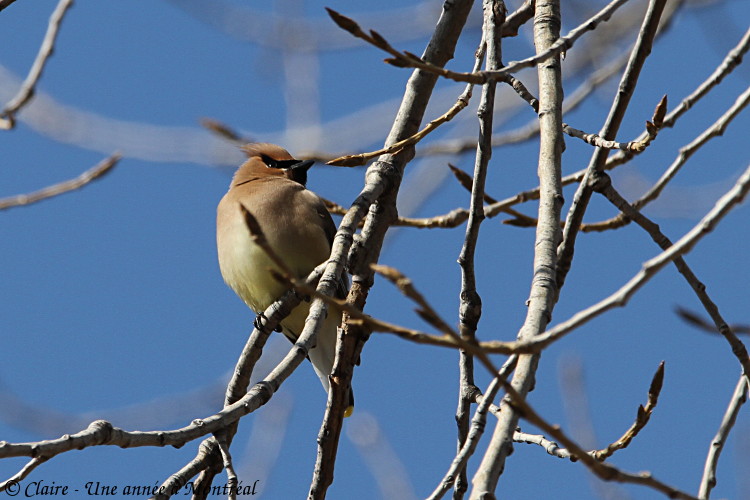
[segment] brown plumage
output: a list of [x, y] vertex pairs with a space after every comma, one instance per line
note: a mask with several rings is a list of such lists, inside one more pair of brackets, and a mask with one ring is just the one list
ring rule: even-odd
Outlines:
[[[287, 290], [268, 270], [276, 267], [265, 251], [252, 241], [240, 208], [240, 203], [256, 218], [270, 246], [298, 278], [304, 278], [319, 264], [328, 259], [336, 227], [322, 200], [315, 194], [305, 188], [307, 172], [313, 162], [296, 160], [284, 149], [275, 145], [262, 143], [245, 146], [249, 159], [239, 167], [232, 180], [229, 190], [219, 203], [217, 211], [217, 245], [220, 268], [225, 281], [249, 307], [259, 314]], [[325, 389], [329, 389], [328, 377], [331, 372], [334, 358], [337, 328], [341, 321], [341, 311], [329, 307], [327, 316], [318, 334], [315, 347], [309, 351], [309, 358]], [[294, 342], [301, 332], [309, 310], [309, 302], [303, 301], [281, 324], [284, 334]], [[337, 294], [343, 297], [347, 290], [347, 284], [342, 279]]]

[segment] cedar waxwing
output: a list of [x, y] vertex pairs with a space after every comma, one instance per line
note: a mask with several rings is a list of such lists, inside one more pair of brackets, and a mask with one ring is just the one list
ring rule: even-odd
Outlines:
[[[247, 145], [243, 148], [249, 157], [234, 174], [229, 190], [219, 203], [217, 211], [217, 245], [220, 270], [225, 281], [250, 308], [260, 314], [288, 289], [268, 272], [272, 268], [279, 270], [264, 250], [253, 242], [240, 205], [255, 217], [268, 243], [276, 254], [297, 277], [303, 279], [317, 266], [329, 258], [336, 227], [322, 200], [314, 193], [306, 189], [307, 171], [313, 164], [313, 160], [297, 161], [284, 149], [276, 145], [260, 143]], [[325, 390], [329, 391], [329, 379], [334, 361], [337, 329], [341, 322], [341, 311], [329, 305], [327, 316], [316, 338], [316, 344], [307, 355]], [[302, 331], [310, 306], [309, 301], [303, 301], [281, 323], [283, 334], [294, 343]], [[340, 298], [346, 297], [348, 283], [343, 277], [339, 284], [336, 295]], [[353, 396], [350, 392], [350, 407], [346, 410], [347, 417], [353, 409]]]

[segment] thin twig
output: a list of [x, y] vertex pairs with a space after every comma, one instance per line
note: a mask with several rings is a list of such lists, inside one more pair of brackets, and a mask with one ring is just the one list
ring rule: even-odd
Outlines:
[[[265, 343], [274, 329], [302, 300], [291, 289], [279, 299], [268, 307], [260, 316], [260, 320], [257, 327], [253, 329], [239, 357], [232, 376], [226, 390], [224, 408], [228, 407], [242, 398], [246, 393], [255, 366], [262, 353]], [[210, 485], [214, 476], [221, 470], [221, 456], [215, 439], [211, 437], [203, 441], [199, 446], [198, 452], [195, 458], [180, 470], [169, 477], [160, 487], [162, 493], [153, 497], [158, 500], [166, 500], [170, 495], [165, 492], [174, 492], [185, 486], [189, 480], [198, 474], [201, 474], [199, 483]], [[306, 279], [307, 283], [316, 283], [324, 270], [321, 264]], [[230, 444], [236, 431], [236, 426], [232, 425], [225, 429], [226, 439]]]
[[[484, 219], [484, 208], [485, 184], [489, 162], [492, 155], [492, 124], [494, 115], [496, 82], [487, 82], [482, 87], [482, 93], [477, 112], [479, 120], [479, 136], [474, 164], [474, 174], [471, 180], [467, 179], [468, 188], [471, 194], [468, 220], [464, 237], [464, 242], [458, 258], [458, 264], [461, 270], [461, 286], [459, 312], [459, 330], [462, 340], [471, 343], [475, 341], [477, 328], [482, 312], [482, 301], [477, 290], [474, 261], [480, 225]], [[459, 353], [459, 379], [458, 402], [456, 410], [457, 440], [457, 452], [460, 452], [469, 433], [471, 404], [472, 404], [471, 392], [474, 387], [474, 359], [471, 353], [461, 349]], [[502, 1], [484, 0], [482, 7], [484, 13], [482, 27], [482, 38], [487, 56], [486, 67], [493, 70], [502, 67], [502, 48], [501, 26], [505, 21], [506, 7]], [[453, 487], [453, 500], [461, 500], [470, 486], [465, 466], [457, 472]], [[477, 58], [474, 71], [479, 69], [481, 59]]]
[[529, 444], [535, 444], [542, 447], [549, 455], [564, 459], [572, 459], [574, 458], [566, 448], [562, 448], [555, 442], [548, 439], [542, 435], [536, 435], [530, 434], [516, 430], [513, 436], [513, 441], [515, 442]]
[[[195, 457], [178, 471], [173, 474], [158, 487], [156, 493], [148, 500], [167, 500], [178, 493], [192, 478], [206, 470], [213, 460], [213, 455], [219, 451], [215, 439], [212, 437], [201, 442], [198, 447], [198, 451]], [[218, 469], [215, 473], [221, 472]]]
[[[564, 115], [576, 109], [595, 89], [618, 73], [627, 62], [629, 57], [629, 52], [625, 52], [594, 72], [569, 95], [565, 99], [563, 106]], [[417, 157], [448, 154], [460, 154], [475, 150], [476, 144], [476, 138], [471, 138], [440, 141], [425, 145], [416, 153]], [[539, 132], [539, 123], [536, 117], [525, 125], [516, 129], [494, 135], [492, 141], [493, 147], [497, 147], [527, 141], [537, 136]]]
[[[228, 407], [239, 400], [246, 394], [255, 365], [262, 354], [265, 343], [276, 326], [300, 303], [301, 299], [293, 290], [289, 290], [278, 300], [269, 306], [259, 317], [258, 323], [251, 333], [239, 357], [231, 379], [226, 390], [224, 408]], [[154, 497], [159, 500], [165, 500], [170, 496], [163, 492], [174, 492], [185, 486], [190, 479], [200, 473], [199, 477], [195, 482], [206, 491], [210, 489], [213, 477], [221, 471], [221, 457], [216, 440], [212, 437], [202, 442], [195, 458], [179, 471], [172, 475], [160, 486], [163, 495]], [[306, 285], [318, 282], [325, 266], [321, 264], [305, 280]], [[232, 425], [225, 429], [227, 443], [229, 447], [237, 429], [236, 425]]]
[[4, 210], [9, 208], [27, 205], [81, 188], [92, 181], [100, 178], [113, 169], [122, 157], [118, 152], [114, 154], [83, 173], [77, 177], [42, 189], [31, 193], [17, 195], [2, 199], [0, 199], [0, 210]]
[[408, 51], [399, 51], [390, 45], [380, 34], [373, 30], [368, 34], [363, 31], [355, 21], [328, 8], [329, 14], [337, 25], [358, 38], [362, 39], [388, 53], [393, 57], [385, 60], [385, 62], [398, 67], [410, 67], [433, 73], [455, 81], [478, 84], [501, 80], [509, 75], [526, 68], [535, 66], [570, 49], [583, 34], [596, 28], [600, 23], [608, 21], [614, 12], [628, 0], [613, 0], [596, 14], [571, 31], [565, 36], [557, 38], [555, 42], [544, 51], [521, 61], [512, 61], [501, 69], [480, 71], [471, 73], [454, 72], [428, 62]]
[[397, 153], [408, 146], [412, 146], [416, 144], [441, 125], [451, 120], [468, 105], [471, 95], [471, 91], [465, 91], [457, 100], [448, 111], [439, 117], [429, 122], [423, 129], [409, 137], [388, 146], [375, 151], [364, 153], [343, 156], [327, 161], [328, 165], [348, 167], [354, 167], [364, 165], [371, 160], [385, 154], [393, 154]]
[[[617, 451], [627, 447], [648, 422], [651, 415], [658, 401], [658, 397], [662, 387], [664, 371], [664, 362], [661, 362], [650, 384], [647, 403], [645, 407], [639, 405], [636, 420], [626, 432], [617, 440], [603, 449], [587, 452], [594, 460], [604, 461]], [[521, 432], [517, 429], [514, 435], [514, 442], [523, 442], [529, 444], [536, 444], [545, 448], [548, 454], [561, 458], [568, 459], [575, 462], [579, 459], [566, 448], [560, 448], [558, 444], [542, 435], [533, 435]]]
[[[536, 226], [536, 219], [528, 216], [509, 207], [500, 205], [501, 207], [499, 212], [503, 212], [513, 216], [512, 223], [516, 223], [520, 224], [525, 223], [530, 223]], [[470, 192], [472, 191], [473, 177], [453, 165], [449, 164], [449, 168], [461, 185]], [[500, 202], [486, 193], [483, 194], [483, 201], [489, 204], [496, 204]], [[486, 211], [483, 217], [487, 217]], [[509, 223], [510, 221], [503, 221]]]
[[[675, 177], [691, 156], [712, 139], [721, 136], [729, 125], [750, 102], [750, 87], [737, 98], [732, 106], [710, 126], [696, 137], [693, 141], [679, 149], [679, 154], [668, 168], [651, 188], [631, 205], [636, 209], [641, 209], [659, 196], [668, 183]], [[582, 225], [581, 230], [588, 232], [620, 228], [628, 224], [630, 220], [625, 214], [621, 213], [616, 216], [604, 221]]]
[[678, 173], [681, 168], [695, 152], [712, 139], [721, 136], [729, 125], [738, 114], [750, 104], [750, 88], [749, 88], [739, 96], [731, 107], [718, 119], [709, 127], [689, 144], [681, 148], [678, 156], [658, 181], [640, 199], [633, 203], [634, 208], [640, 209], [653, 200], [657, 198], [669, 181]]
[[[60, 0], [50, 18], [48, 24], [48, 28], [36, 58], [28, 75], [14, 98], [9, 101], [0, 113], [0, 129], [12, 129], [15, 125], [15, 114], [26, 104], [30, 101], [35, 92], [35, 88], [43, 72], [47, 61], [53, 52], [57, 35], [63, 19], [67, 11], [73, 4], [73, 0]], [[0, 11], [9, 4], [0, 4]]]
[[419, 307], [416, 311], [425, 321], [434, 326], [440, 331], [453, 337], [459, 337], [459, 335], [448, 323], [443, 320], [437, 312], [427, 301], [424, 297], [414, 286], [412, 281], [402, 273], [393, 267], [374, 264], [370, 266], [375, 272], [385, 277], [392, 283], [408, 298], [417, 303]]
[[[673, 127], [680, 117], [689, 110], [701, 99], [707, 95], [710, 91], [721, 83], [725, 77], [741, 64], [744, 56], [750, 49], [750, 28], [743, 36], [739, 43], [729, 51], [723, 60], [710, 76], [705, 80], [689, 95], [682, 100], [679, 105], [672, 110], [664, 119], [663, 128], [669, 128]], [[610, 169], [625, 163], [634, 157], [638, 153], [630, 152], [620, 151], [608, 158], [605, 169]], [[638, 139], [645, 138], [647, 133], [645, 130]]]
[[499, 346], [500, 351], [494, 350], [498, 347], [496, 343], [488, 344], [493, 346], [493, 351], [485, 351], [483, 344], [465, 340], [445, 322], [414, 287], [411, 281], [396, 269], [386, 266], [372, 264], [372, 269], [385, 277], [395, 284], [404, 295], [413, 300], [420, 306], [416, 311], [423, 319], [443, 332], [442, 336], [432, 335], [403, 327], [367, 316], [353, 305], [343, 300], [322, 295], [313, 288], [295, 279], [289, 274], [273, 273], [276, 278], [289, 284], [299, 293], [318, 298], [339, 308], [351, 316], [350, 323], [366, 325], [371, 331], [376, 331], [394, 333], [403, 338], [419, 343], [462, 349], [479, 358], [491, 374], [497, 371], [487, 354], [491, 352], [507, 353], [503, 346]]
[[5, 481], [0, 482], [0, 492], [7, 491], [9, 496], [14, 495], [13, 491], [9, 489], [27, 477], [35, 468], [49, 460], [52, 457], [44, 456], [37, 456], [28, 461], [21, 470]]
[[639, 405], [635, 422], [631, 426], [619, 439], [603, 449], [592, 452], [592, 456], [597, 460], [602, 461], [608, 458], [617, 451], [626, 448], [638, 434], [647, 424], [653, 411], [657, 405], [660, 392], [662, 388], [664, 375], [664, 360], [659, 365], [659, 366], [652, 379], [648, 392], [648, 398], [645, 406]]
[[670, 498], [677, 498], [685, 500], [698, 500], [694, 496], [673, 487], [653, 477], [649, 472], [631, 473], [619, 469], [606, 462], [600, 462], [590, 455], [563, 432], [559, 426], [550, 424], [539, 415], [510, 383], [505, 382], [503, 385], [511, 400], [511, 404], [522, 417], [532, 424], [538, 427], [545, 433], [563, 445], [570, 452], [571, 456], [581, 461], [593, 473], [602, 480], [636, 484], [649, 487], [665, 494]]
[[[638, 37], [626, 69], [621, 78], [619, 90], [613, 101], [608, 115], [599, 135], [604, 139], [610, 140], [615, 138], [626, 112], [639, 78], [640, 73], [651, 50], [652, 44], [656, 34], [666, 0], [650, 0]], [[580, 185], [576, 191], [570, 208], [566, 218], [562, 242], [558, 251], [557, 285], [562, 288], [572, 263], [577, 235], [593, 191], [590, 180], [595, 172], [602, 171], [606, 163], [609, 150], [601, 148], [596, 148], [590, 160]]]
[[525, 0], [523, 4], [514, 12], [508, 15], [501, 28], [501, 33], [503, 37], [510, 37], [517, 36], [519, 28], [534, 16], [535, 0]]
[[[477, 144], [471, 188], [469, 216], [465, 231], [464, 241], [457, 261], [461, 271], [461, 281], [459, 313], [459, 331], [461, 339], [469, 343], [475, 342], [476, 332], [482, 311], [482, 301], [477, 289], [475, 266], [475, 256], [480, 227], [484, 219], [484, 202], [487, 171], [492, 154], [491, 144], [496, 90], [496, 83], [493, 81], [483, 84], [477, 114], [479, 121], [479, 138]], [[502, 0], [483, 0], [483, 23], [482, 36], [486, 49], [486, 61], [485, 65], [488, 70], [496, 70], [502, 66], [502, 46], [501, 27], [505, 20], [506, 6]], [[470, 352], [462, 350], [459, 354], [459, 390], [457, 407], [455, 417], [457, 425], [457, 451], [460, 452], [467, 438], [470, 429], [471, 389], [475, 387], [474, 376], [474, 359]], [[454, 483], [454, 500], [461, 500], [468, 489], [468, 477], [464, 466], [457, 473]]]
[[[647, 137], [623, 143], [613, 140], [606, 140], [597, 134], [585, 132], [575, 128], [566, 123], [562, 122], [562, 131], [567, 135], [581, 140], [586, 143], [596, 147], [607, 149], [617, 149], [625, 151], [642, 153], [655, 138], [662, 123], [666, 110], [666, 96], [664, 96], [656, 108], [654, 113], [653, 124], [650, 120], [646, 122]], [[539, 113], [539, 101], [517, 77], [509, 76], [502, 80], [509, 84], [522, 99], [528, 103], [535, 113]]]
[[663, 122], [667, 106], [667, 97], [665, 94], [657, 105], [653, 114], [651, 121], [646, 121], [646, 137], [623, 143], [607, 140], [596, 134], [586, 133], [563, 123], [563, 131], [569, 136], [578, 138], [593, 146], [606, 149], [617, 149], [629, 152], [640, 153], [644, 151], [656, 137], [659, 131], [663, 126]]
[[[271, 394], [289, 374], [289, 365], [282, 362], [283, 366], [273, 372], [269, 378], [257, 384], [238, 402], [209, 417], [196, 419], [186, 426], [178, 429], [149, 431], [128, 431], [115, 427], [109, 422], [102, 420], [93, 421], [86, 429], [71, 435], [67, 434], [55, 439], [36, 442], [16, 443], [0, 442], [0, 458], [17, 457], [33, 457], [42, 456], [51, 458], [62, 453], [97, 446], [117, 446], [122, 448], [179, 446], [205, 435], [216, 432], [242, 417], [254, 411], [267, 402]], [[295, 356], [301, 363], [305, 356]]]

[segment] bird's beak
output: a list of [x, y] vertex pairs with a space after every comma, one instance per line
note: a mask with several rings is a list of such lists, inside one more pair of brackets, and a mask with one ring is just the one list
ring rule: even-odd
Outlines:
[[304, 172], [305, 172], [314, 164], [314, 160], [304, 160], [296, 163], [287, 168], [291, 170], [300, 170]]
[[306, 187], [307, 177], [307, 172], [314, 162], [314, 160], [304, 160], [295, 163], [291, 165], [285, 169], [288, 177], [293, 180]]

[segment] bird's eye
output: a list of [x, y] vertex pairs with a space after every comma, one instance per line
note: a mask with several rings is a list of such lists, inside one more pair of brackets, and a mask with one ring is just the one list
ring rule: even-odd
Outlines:
[[272, 168], [279, 168], [278, 165], [277, 161], [270, 157], [262, 153], [261, 157], [262, 161], [266, 164], [267, 167]]

